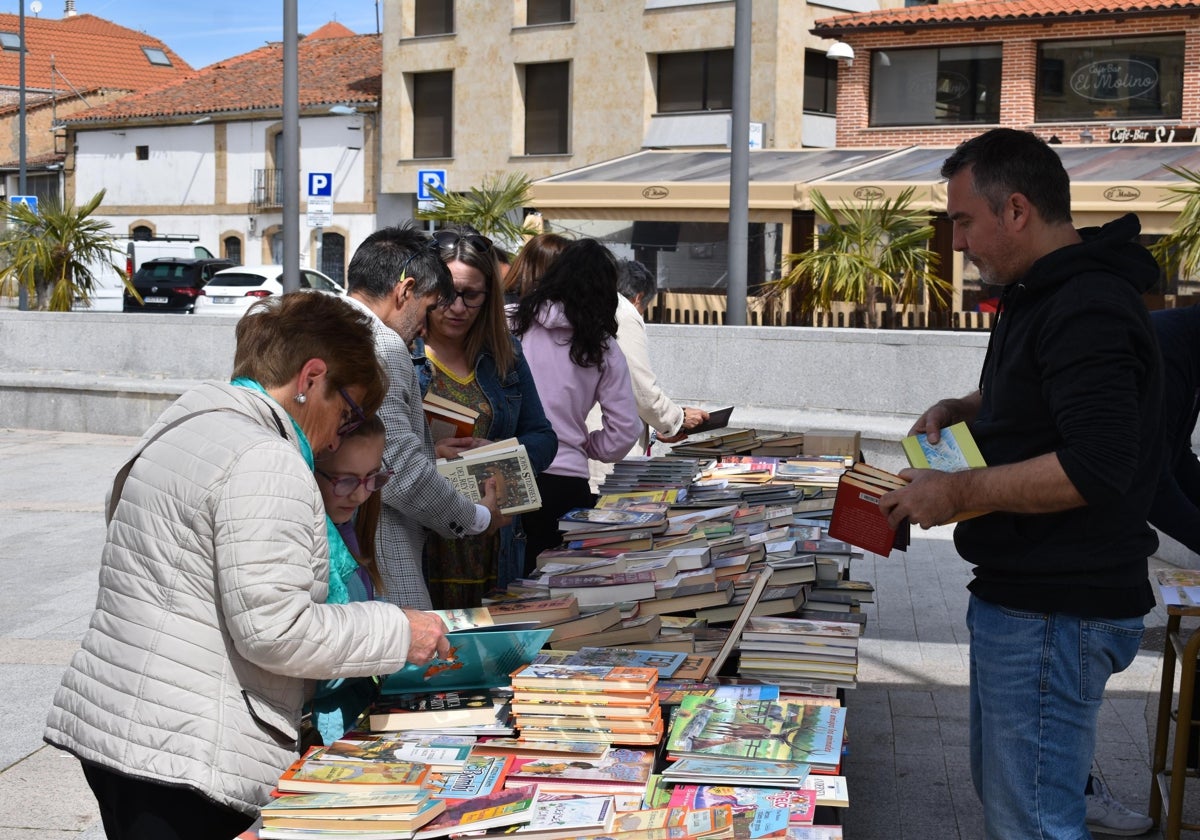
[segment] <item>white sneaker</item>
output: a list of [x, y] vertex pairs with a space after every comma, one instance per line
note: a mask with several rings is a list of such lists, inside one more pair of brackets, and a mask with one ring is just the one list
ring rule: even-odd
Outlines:
[[1088, 829], [1093, 832], [1110, 835], [1125, 836], [1134, 836], [1144, 834], [1150, 830], [1153, 823], [1150, 817], [1134, 812], [1115, 799], [1103, 781], [1094, 775], [1092, 781], [1093, 793], [1086, 796], [1087, 809], [1086, 822]]

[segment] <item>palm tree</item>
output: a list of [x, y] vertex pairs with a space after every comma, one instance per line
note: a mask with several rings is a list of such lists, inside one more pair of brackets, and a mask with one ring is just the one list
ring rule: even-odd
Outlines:
[[881, 295], [888, 299], [889, 310], [894, 312], [895, 306], [915, 303], [925, 288], [936, 305], [946, 305], [952, 284], [940, 278], [932, 269], [938, 264], [938, 255], [926, 246], [934, 231], [926, 214], [909, 208], [915, 189], [910, 187], [894, 199], [885, 199], [878, 204], [871, 200], [859, 208], [845, 206], [836, 213], [820, 192], [813, 190], [811, 198], [818, 223], [827, 228], [818, 235], [813, 251], [784, 255], [785, 275], [770, 284], [772, 293], [777, 294], [794, 286], [801, 291], [800, 308], [806, 315], [819, 308], [830, 312], [834, 301], [854, 302], [860, 312], [865, 310], [867, 326], [878, 327], [878, 316], [875, 305]]
[[115, 261], [120, 255], [107, 231], [112, 226], [107, 222], [90, 217], [103, 200], [105, 191], [101, 190], [82, 207], [60, 206], [55, 202], [45, 202], [36, 212], [23, 204], [9, 204], [8, 222], [16, 228], [11, 235], [0, 241], [0, 253], [4, 254], [6, 264], [0, 269], [0, 283], [7, 285], [14, 283], [24, 286], [35, 299], [35, 309], [68, 312], [77, 299], [86, 305], [95, 286], [94, 267], [107, 263], [120, 273], [131, 290], [123, 265]]
[[523, 208], [529, 204], [530, 179], [522, 173], [510, 173], [503, 176], [485, 177], [481, 185], [462, 194], [430, 188], [438, 205], [433, 209], [418, 211], [417, 218], [448, 224], [466, 224], [505, 247], [511, 246], [515, 250], [526, 238], [540, 232], [516, 221]]
[[1167, 165], [1163, 167], [1186, 183], [1168, 188], [1173, 195], [1163, 202], [1164, 206], [1184, 202], [1169, 233], [1151, 246], [1151, 251], [1169, 279], [1176, 276], [1190, 278], [1200, 275], [1200, 174], [1184, 168], [1175, 168]]

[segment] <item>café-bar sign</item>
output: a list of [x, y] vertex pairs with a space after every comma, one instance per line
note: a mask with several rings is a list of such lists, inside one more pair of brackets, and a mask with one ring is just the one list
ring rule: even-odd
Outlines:
[[1167, 126], [1133, 127], [1115, 127], [1110, 129], [1109, 142], [1114, 143], [1191, 143], [1196, 142], [1197, 129], [1193, 127]]

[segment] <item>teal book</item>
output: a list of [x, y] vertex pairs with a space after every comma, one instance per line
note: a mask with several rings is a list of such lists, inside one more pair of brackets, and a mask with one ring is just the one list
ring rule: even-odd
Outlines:
[[447, 636], [451, 644], [451, 654], [445, 659], [436, 659], [424, 666], [409, 665], [385, 678], [381, 689], [384, 694], [399, 694], [435, 690], [460, 690], [472, 688], [493, 688], [508, 685], [511, 672], [531, 662], [552, 633], [552, 629], [519, 629], [521, 630], [459, 631]]

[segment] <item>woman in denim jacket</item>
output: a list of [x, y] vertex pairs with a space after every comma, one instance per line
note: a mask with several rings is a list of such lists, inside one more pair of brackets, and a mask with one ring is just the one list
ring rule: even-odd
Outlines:
[[[435, 442], [438, 457], [452, 457], [484, 443], [514, 437], [525, 446], [533, 469], [539, 473], [551, 463], [557, 449], [557, 437], [545, 415], [533, 378], [517, 341], [510, 335], [505, 317], [503, 291], [492, 242], [469, 228], [452, 227], [433, 234], [440, 253], [453, 276], [456, 294], [451, 303], [430, 310], [425, 347], [430, 373], [429, 392], [480, 412], [472, 437], [448, 438]], [[432, 535], [425, 547], [425, 571], [433, 606], [440, 609], [478, 607], [485, 592], [522, 574], [524, 566], [524, 536], [519, 517], [493, 536], [482, 535], [452, 540]]]

